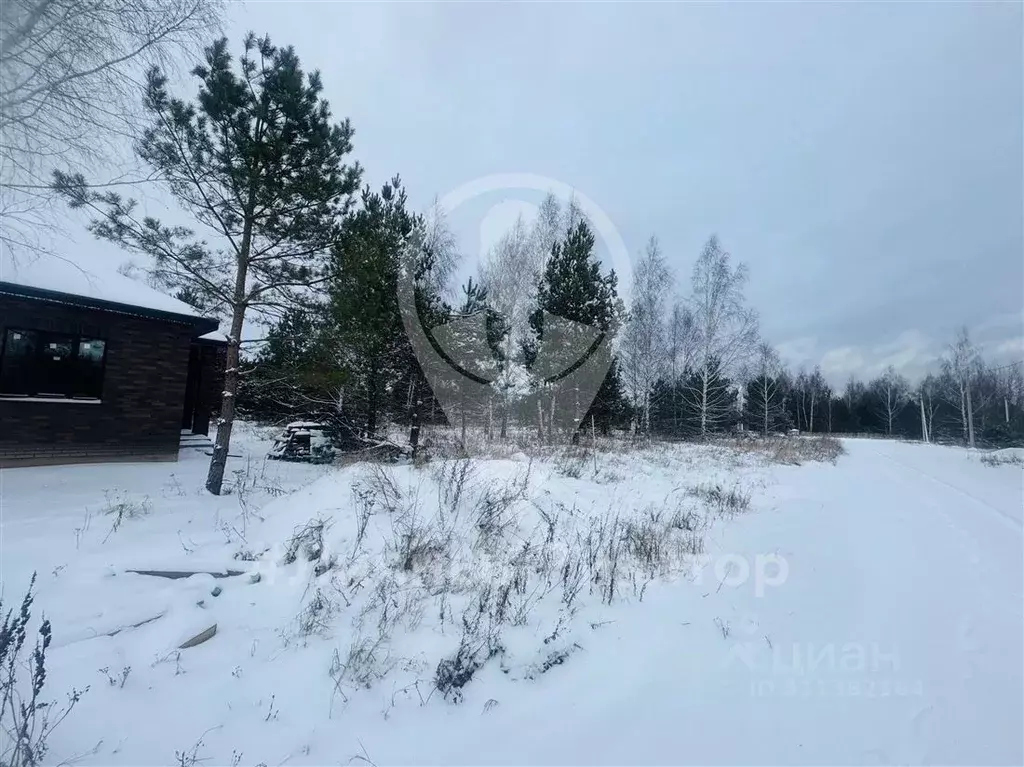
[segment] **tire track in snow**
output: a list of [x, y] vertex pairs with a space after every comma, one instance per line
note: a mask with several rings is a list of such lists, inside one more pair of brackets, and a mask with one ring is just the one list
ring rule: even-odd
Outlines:
[[886, 453], [875, 450], [876, 454], [885, 459], [949, 489], [985, 508], [1001, 522], [1018, 534], [1024, 531], [1024, 525], [1017, 519], [1007, 514], [997, 507], [965, 490], [950, 483], [928, 472], [922, 470], [897, 458], [890, 453]]

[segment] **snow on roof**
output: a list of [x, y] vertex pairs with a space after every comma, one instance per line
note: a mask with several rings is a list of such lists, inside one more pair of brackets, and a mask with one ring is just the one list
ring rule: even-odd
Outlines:
[[226, 334], [218, 329], [209, 333], [200, 336], [198, 340], [204, 340], [227, 343], [228, 339]]
[[16, 262], [8, 253], [0, 253], [0, 281], [21, 286], [69, 294], [85, 298], [116, 303], [145, 309], [197, 317], [202, 316], [196, 308], [163, 293], [143, 283], [130, 278], [103, 264], [80, 264], [69, 258], [45, 255], [19, 258]]

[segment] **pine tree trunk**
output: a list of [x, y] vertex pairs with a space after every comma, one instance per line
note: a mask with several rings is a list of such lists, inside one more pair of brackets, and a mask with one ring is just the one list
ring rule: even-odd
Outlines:
[[206, 482], [207, 491], [215, 495], [220, 495], [228, 457], [239, 382], [239, 346], [245, 315], [246, 284], [252, 236], [252, 223], [248, 220], [245, 225], [237, 259], [235, 282], [233, 294], [232, 319], [227, 349], [225, 375], [221, 409], [213, 451]]
[[923, 394], [920, 399], [920, 409], [922, 432], [922, 438], [924, 443], [929, 443], [929, 435], [927, 425]]

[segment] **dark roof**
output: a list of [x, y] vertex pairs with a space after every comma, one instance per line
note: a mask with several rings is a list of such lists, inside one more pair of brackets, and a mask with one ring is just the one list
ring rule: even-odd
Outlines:
[[219, 320], [117, 302], [3, 281], [0, 281], [0, 294], [5, 294], [53, 303], [57, 303], [187, 325], [191, 327], [195, 335], [203, 335], [219, 329]]

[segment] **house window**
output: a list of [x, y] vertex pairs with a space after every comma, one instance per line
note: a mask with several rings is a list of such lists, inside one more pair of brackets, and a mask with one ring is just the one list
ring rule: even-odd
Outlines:
[[0, 358], [0, 395], [7, 395], [83, 399], [101, 399], [106, 346], [103, 340], [75, 335], [16, 329], [7, 329], [3, 341], [3, 349]]

